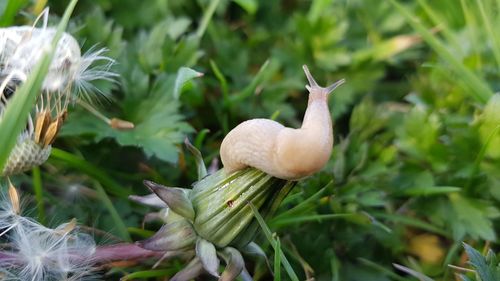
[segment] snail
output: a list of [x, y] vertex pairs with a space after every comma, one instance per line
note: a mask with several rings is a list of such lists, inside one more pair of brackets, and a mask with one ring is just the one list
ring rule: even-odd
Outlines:
[[331, 116], [328, 106], [328, 97], [331, 92], [344, 83], [344, 79], [338, 81], [327, 87], [320, 87], [310, 73], [305, 64], [303, 68], [309, 84], [305, 86], [309, 93], [308, 103], [301, 128], [296, 129], [286, 127], [279, 123], [268, 119], [253, 119], [245, 121], [237, 126], [226, 135], [221, 145], [220, 154], [224, 169], [228, 174], [250, 166], [258, 169], [272, 176], [287, 180], [297, 180], [311, 175], [322, 169], [326, 164], [330, 157], [333, 145], [333, 132]]

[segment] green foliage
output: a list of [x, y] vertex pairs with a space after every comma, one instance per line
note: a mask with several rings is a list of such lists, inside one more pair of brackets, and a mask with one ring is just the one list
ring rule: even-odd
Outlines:
[[[95, 85], [107, 96], [93, 105], [104, 115], [134, 122], [136, 128], [125, 131], [116, 130], [76, 105], [70, 112], [48, 164], [41, 168], [41, 183], [34, 172], [37, 215], [48, 220], [65, 221], [75, 216], [82, 223], [126, 239], [142, 239], [158, 229], [159, 224], [147, 223], [146, 230], [139, 230], [144, 215], [152, 211], [129, 202], [126, 197], [131, 194], [147, 194], [141, 180], [148, 179], [170, 186], [189, 186], [205, 174], [203, 159], [210, 171], [221, 166], [216, 162], [219, 146], [225, 134], [243, 120], [254, 118], [272, 118], [288, 126], [299, 127], [307, 103], [306, 84], [300, 65], [307, 64], [322, 85], [346, 77], [347, 83], [334, 92], [329, 101], [335, 126], [335, 144], [331, 159], [323, 172], [301, 181], [284, 201], [275, 217], [266, 223], [259, 221], [265, 235], [257, 237], [267, 254], [274, 257], [275, 279], [356, 280], [454, 280], [454, 273], [463, 274], [462, 280], [498, 280], [498, 250], [500, 186], [500, 107], [498, 69], [500, 65], [499, 0], [392, 1], [348, 0], [277, 1], [230, 0], [168, 1], [101, 0], [80, 2], [68, 29], [87, 50], [95, 45], [108, 48], [116, 63], [114, 69], [119, 76], [116, 82]], [[175, 259], [161, 263], [159, 270], [150, 270], [151, 264], [112, 269], [109, 276], [132, 278], [161, 278], [175, 274], [183, 263]], [[484, 257], [469, 246], [464, 246], [471, 268], [477, 272], [477, 276], [447, 266], [466, 267], [460, 246], [463, 241], [478, 248], [488, 244], [493, 250]], [[271, 280], [271, 270], [263, 259], [247, 263], [247, 267], [256, 280]], [[187, 136], [202, 154], [204, 158], [185, 153], [182, 144]], [[67, 1], [55, 0], [47, 2], [56, 14], [64, 9]], [[25, 183], [25, 193], [29, 192], [29, 182], [22, 176], [12, 180]], [[22, 24], [26, 21], [19, 14], [8, 23]], [[8, 6], [0, 4], [0, 14]]]
[[[473, 269], [462, 268], [453, 266], [457, 269], [464, 271], [473, 272], [470, 274], [457, 274], [457, 278], [464, 281], [494, 281], [499, 280], [500, 276], [500, 263], [497, 256], [493, 253], [494, 252], [490, 249], [485, 257], [478, 251], [469, 245], [465, 243], [463, 245], [468, 258], [468, 263]], [[397, 264], [393, 264], [397, 269], [402, 271], [421, 280], [426, 281], [434, 281], [433, 279], [427, 276], [420, 272], [416, 271], [404, 266]]]
[[183, 117], [178, 112], [179, 104], [176, 97], [180, 94], [180, 89], [185, 82], [192, 78], [193, 70], [186, 68], [181, 68], [177, 75], [161, 75], [149, 86], [149, 77], [135, 67], [131, 79], [135, 84], [132, 88], [124, 88], [123, 113], [122, 118], [135, 124], [135, 129], [127, 131], [119, 131], [85, 112], [74, 113], [73, 121], [68, 122], [62, 134], [67, 136], [92, 135], [95, 142], [99, 141], [105, 138], [113, 138], [121, 145], [141, 146], [147, 156], [155, 156], [162, 160], [174, 163], [178, 157], [178, 151], [175, 144], [181, 143], [187, 133], [192, 131], [188, 124], [182, 121]]
[[[95, 143], [107, 138], [114, 138], [118, 144], [125, 146], [137, 146], [142, 148], [147, 156], [155, 156], [161, 160], [173, 163], [177, 162], [178, 150], [175, 145], [181, 143], [187, 134], [193, 131], [187, 123], [182, 122], [183, 117], [178, 113], [180, 105], [178, 100], [183, 86], [193, 78], [201, 76], [201, 74], [191, 69], [184, 67], [179, 68], [176, 74], [163, 73], [157, 74], [169, 58], [163, 57], [163, 53], [169, 54], [176, 44], [175, 40], [184, 33], [189, 25], [189, 20], [182, 18], [175, 20], [170, 19], [158, 23], [148, 35], [141, 33], [134, 44], [125, 50], [121, 58], [119, 71], [122, 96], [119, 103], [121, 106], [118, 113], [120, 117], [135, 124], [135, 128], [126, 132], [117, 130], [102, 122], [95, 117], [83, 111], [73, 112], [74, 116], [64, 128], [62, 135], [71, 136], [88, 135], [92, 136]], [[187, 49], [188, 60], [196, 56], [196, 51], [192, 52]]]

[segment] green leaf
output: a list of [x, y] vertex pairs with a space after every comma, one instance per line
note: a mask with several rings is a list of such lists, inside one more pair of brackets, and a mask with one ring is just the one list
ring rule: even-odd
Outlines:
[[429, 186], [425, 187], [416, 187], [408, 188], [404, 189], [403, 193], [406, 195], [411, 196], [429, 196], [440, 195], [457, 192], [460, 192], [461, 188], [457, 187], [447, 186]]
[[481, 281], [498, 281], [500, 277], [496, 268], [496, 264], [488, 265], [485, 257], [480, 253], [476, 250], [464, 242], [464, 247], [467, 254], [469, 258], [469, 262], [474, 268], [481, 279]]
[[417, 228], [427, 231], [442, 235], [442, 236], [447, 237], [449, 236], [447, 232], [433, 225], [419, 219], [408, 216], [404, 216], [395, 214], [377, 213], [374, 213], [373, 216], [378, 219], [382, 219], [391, 221], [398, 224], [406, 225]]
[[491, 241], [495, 241], [496, 237], [492, 222], [488, 217], [486, 206], [480, 202], [472, 199], [464, 197], [453, 192], [449, 197], [452, 204], [454, 213], [457, 221], [453, 221], [451, 222], [456, 234], [455, 237], [458, 238], [457, 234], [461, 231], [468, 233], [473, 236], [473, 237]]
[[352, 213], [354, 214], [345, 213], [340, 214], [326, 214], [316, 215], [302, 216], [298, 216], [276, 219], [272, 221], [272, 226], [276, 227], [282, 227], [290, 224], [301, 223], [312, 222], [316, 222], [320, 223], [327, 220], [343, 219], [348, 218], [364, 218], [363, 215]]
[[175, 83], [173, 95], [175, 99], [179, 99], [182, 88], [185, 83], [195, 78], [203, 76], [203, 73], [198, 72], [190, 68], [186, 67], [181, 67], [178, 71]]
[[258, 2], [255, 0], [232, 0], [236, 3], [242, 8], [249, 14], [254, 15], [256, 12], [258, 8]]
[[500, 94], [496, 93], [498, 94], [493, 95], [487, 103], [479, 119], [480, 120], [479, 131], [482, 143], [485, 147], [484, 156], [500, 159], [500, 134], [499, 130], [500, 122]]
[[200, 180], [204, 178], [208, 173], [200, 151], [194, 146], [190, 143], [188, 138], [186, 138], [184, 143], [188, 149], [193, 155], [195, 158], [195, 160], [197, 168], [198, 180]]
[[79, 111], [74, 112], [68, 122], [63, 128], [61, 135], [65, 136], [88, 135], [92, 136], [93, 141], [97, 142], [107, 138], [114, 138], [121, 146], [136, 146], [142, 148], [148, 157], [154, 156], [162, 160], [172, 163], [177, 163], [179, 150], [177, 145], [182, 143], [188, 133], [192, 132], [192, 128], [183, 120], [183, 116], [179, 114], [179, 101], [174, 98], [175, 91], [180, 92], [182, 84], [198, 76], [194, 70], [187, 68], [180, 68], [177, 75], [167, 74], [159, 75], [152, 86], [148, 86], [149, 77], [135, 66], [128, 73], [137, 83], [124, 85], [126, 94], [122, 103], [124, 107], [123, 119], [133, 122], [135, 126], [134, 130], [124, 131], [118, 131], [85, 112]]
[[142, 33], [139, 37], [140, 41], [144, 41], [139, 44], [140, 48], [139, 51], [139, 59], [142, 65], [143, 65], [149, 70], [160, 68], [165, 61], [166, 53], [164, 49], [166, 47], [171, 47], [175, 44], [173, 42], [178, 39], [181, 35], [185, 34], [191, 22], [188, 18], [180, 18], [176, 19], [171, 16], [155, 25], [151, 32], [147, 36]]

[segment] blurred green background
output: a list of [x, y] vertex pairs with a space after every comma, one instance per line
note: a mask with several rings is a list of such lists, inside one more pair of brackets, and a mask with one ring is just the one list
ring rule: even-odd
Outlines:
[[[41, 180], [43, 188], [33, 201], [33, 216], [49, 224], [76, 217], [80, 223], [107, 233], [96, 232], [96, 238], [108, 243], [121, 239], [144, 239], [160, 226], [147, 223], [145, 230], [141, 228], [143, 216], [151, 211], [127, 200], [129, 194], [147, 194], [141, 180], [149, 179], [171, 186], [187, 187], [196, 180], [195, 160], [182, 145], [186, 136], [203, 153], [206, 164], [214, 169], [219, 168], [218, 149], [225, 134], [240, 122], [252, 118], [272, 118], [290, 127], [299, 127], [307, 102], [306, 80], [301, 66], [306, 63], [320, 84], [326, 85], [345, 77], [347, 83], [335, 91], [329, 100], [335, 127], [335, 147], [330, 161], [322, 172], [300, 182], [268, 225], [280, 238], [282, 248], [301, 279], [313, 277], [317, 280], [459, 280], [455, 274], [465, 271], [447, 266], [469, 267], [461, 243], [466, 242], [485, 254], [489, 247], [498, 253], [500, 186], [500, 95], [495, 93], [500, 86], [500, 0], [385, 1], [359, 0], [268, 1], [244, 0], [198, 1], [136, 0], [80, 0], [67, 30], [78, 39], [84, 50], [105, 47], [116, 62], [117, 83], [96, 84], [107, 97], [97, 99], [95, 107], [105, 115], [135, 122], [136, 129], [124, 132], [114, 130], [81, 108], [73, 107], [49, 162], [38, 171], [16, 179], [25, 193], [33, 193], [32, 181]], [[50, 23], [56, 24], [68, 1], [3, 0], [0, 4], [2, 26], [29, 24], [46, 4], [51, 10]], [[272, 276], [263, 260], [248, 258], [248, 266], [256, 280], [271, 280]], [[175, 77], [181, 67], [189, 67], [205, 75], [189, 81], [181, 90], [175, 84]], [[150, 268], [148, 264], [113, 268], [107, 275], [110, 279]], [[161, 266], [175, 272], [181, 268], [182, 261], [172, 260]], [[264, 248], [272, 260], [273, 249], [268, 245]], [[490, 255], [491, 268], [498, 270], [497, 263]], [[261, 236], [258, 240], [265, 246], [267, 241]]]

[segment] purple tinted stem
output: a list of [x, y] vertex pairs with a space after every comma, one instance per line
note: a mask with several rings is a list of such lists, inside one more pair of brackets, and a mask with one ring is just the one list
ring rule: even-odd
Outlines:
[[[124, 243], [122, 244], [118, 244], [102, 246], [97, 247], [96, 250], [91, 259], [94, 264], [103, 264], [111, 262], [122, 261], [138, 261], [156, 257], [159, 258], [165, 253], [161, 252], [157, 252], [144, 249], [134, 244], [128, 244]], [[12, 252], [0, 251], [0, 266], [3, 264], [8, 264], [12, 265], [18, 263], [17, 254]], [[73, 253], [73, 257], [77, 260], [79, 256], [78, 253]]]
[[128, 244], [124, 243], [120, 244], [101, 246], [97, 247], [95, 252], [92, 258], [96, 264], [99, 264], [117, 261], [137, 260], [141, 260], [150, 258], [155, 257], [160, 257], [165, 253], [147, 250], [140, 247], [134, 244]]
[[15, 255], [11, 253], [7, 252], [0, 251], [0, 262], [3, 261], [11, 260], [15, 258]]

